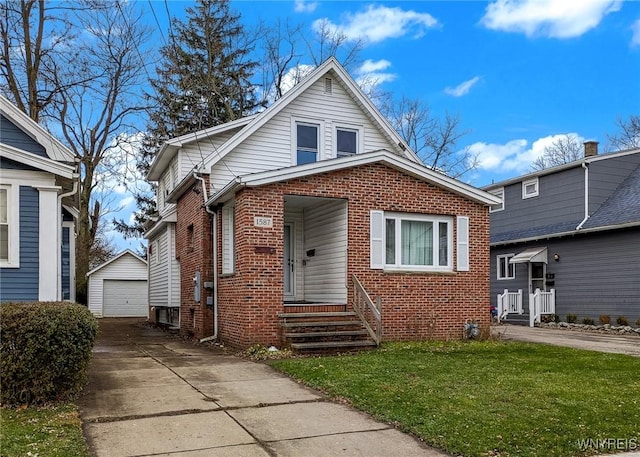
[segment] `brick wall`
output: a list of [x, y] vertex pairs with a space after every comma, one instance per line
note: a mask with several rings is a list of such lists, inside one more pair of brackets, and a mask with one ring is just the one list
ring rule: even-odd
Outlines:
[[[212, 241], [211, 215], [205, 211], [201, 182], [196, 182], [191, 190], [187, 191], [177, 202], [176, 245], [176, 256], [180, 263], [180, 333], [197, 338], [207, 337], [213, 334], [213, 309], [206, 306], [208, 296], [213, 296], [213, 291], [204, 287], [205, 282], [213, 282]], [[193, 279], [196, 275], [196, 271], [201, 273], [200, 302], [194, 301], [194, 284]], [[208, 176], [206, 180], [208, 189]]]
[[[285, 194], [347, 199], [348, 203], [348, 276], [356, 274], [371, 296], [382, 296], [383, 340], [456, 339], [462, 338], [464, 322], [475, 319], [486, 330], [489, 324], [489, 216], [487, 208], [436, 186], [421, 181], [380, 164], [374, 164], [253, 188], [246, 188], [237, 193], [235, 202], [236, 272], [219, 278], [219, 329], [221, 339], [232, 346], [245, 347], [254, 343], [276, 344], [280, 342], [276, 313], [282, 312], [283, 288], [282, 268], [283, 250], [283, 207]], [[369, 269], [369, 213], [371, 209], [388, 211], [453, 216], [455, 237], [455, 216], [464, 215], [470, 217], [470, 271], [446, 273], [393, 273]], [[273, 228], [257, 228], [252, 225], [254, 216], [273, 217]], [[256, 252], [256, 247], [271, 247], [273, 252]], [[349, 303], [353, 292], [349, 287]], [[454, 264], [456, 256], [454, 243]]]

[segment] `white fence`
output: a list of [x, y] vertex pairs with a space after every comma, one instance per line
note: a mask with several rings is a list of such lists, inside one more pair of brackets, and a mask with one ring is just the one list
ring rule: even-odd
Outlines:
[[497, 298], [497, 302], [498, 322], [506, 316], [507, 314], [512, 313], [523, 314], [522, 297], [522, 290], [518, 290], [517, 292], [510, 292], [506, 288], [502, 294], [498, 294]]
[[550, 291], [546, 292], [536, 289], [534, 293], [529, 295], [529, 311], [530, 327], [534, 327], [535, 323], [540, 323], [542, 314], [543, 315], [555, 314], [555, 289], [551, 289]]

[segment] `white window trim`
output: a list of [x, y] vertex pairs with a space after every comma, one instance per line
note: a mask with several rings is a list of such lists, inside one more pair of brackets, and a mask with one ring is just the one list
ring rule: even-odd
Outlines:
[[223, 243], [222, 268], [222, 274], [233, 274], [235, 270], [235, 209], [233, 202], [222, 207], [222, 239]]
[[513, 253], [508, 254], [502, 254], [496, 256], [496, 274], [497, 280], [512, 280], [516, 279], [516, 269], [514, 264], [513, 271], [513, 276], [507, 276], [503, 277], [500, 275], [501, 267], [501, 262], [506, 259], [507, 265], [507, 275], [509, 270], [509, 259], [516, 255]]
[[[427, 215], [406, 213], [390, 213], [384, 212], [384, 219], [383, 228], [384, 230], [383, 239], [385, 243], [385, 253], [386, 251], [386, 221], [391, 218], [396, 220], [396, 262], [393, 264], [386, 263], [386, 254], [384, 258], [384, 270], [397, 271], [452, 272], [453, 270], [453, 253], [454, 249], [453, 230], [453, 218], [446, 216]], [[421, 221], [433, 223], [433, 265], [424, 266], [418, 265], [405, 265], [401, 264], [401, 233], [401, 220]], [[439, 266], [439, 222], [447, 222], [447, 265], [443, 266]]]
[[294, 166], [298, 165], [297, 162], [297, 124], [308, 125], [318, 126], [318, 143], [317, 162], [325, 159], [324, 144], [324, 138], [325, 124], [324, 120], [309, 118], [304, 118], [292, 117], [291, 120], [291, 164]]
[[1, 184], [0, 188], [7, 190], [7, 207], [8, 229], [8, 260], [0, 260], [0, 267], [5, 268], [20, 268], [20, 262], [20, 213], [19, 208], [20, 198], [19, 185], [15, 184]]
[[355, 154], [361, 154], [364, 150], [364, 130], [363, 126], [359, 125], [347, 124], [335, 124], [333, 131], [333, 137], [332, 139], [334, 147], [332, 152], [337, 159], [338, 153], [337, 146], [338, 142], [337, 138], [338, 130], [349, 131], [356, 132], [357, 136], [356, 146], [356, 150]]
[[[525, 199], [531, 198], [535, 197], [539, 195], [539, 182], [537, 176], [536, 178], [530, 179], [522, 182], [522, 198]], [[527, 195], [526, 190], [527, 186], [531, 185], [534, 184], [535, 186], [535, 192]]]
[[490, 213], [499, 212], [504, 210], [505, 208], [504, 187], [497, 189], [490, 190], [489, 193], [500, 198], [501, 198], [501, 205], [498, 209], [493, 207], [498, 205], [490, 205], [489, 208]]

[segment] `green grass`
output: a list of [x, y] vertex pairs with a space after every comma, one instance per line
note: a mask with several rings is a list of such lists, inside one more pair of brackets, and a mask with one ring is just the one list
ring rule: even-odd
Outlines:
[[[432, 343], [394, 343], [384, 345], [376, 351], [342, 356], [292, 359], [274, 361], [270, 364], [294, 377], [335, 397], [346, 397], [354, 406], [420, 437], [428, 444], [452, 453], [468, 456], [573, 456], [620, 451], [626, 446], [627, 450], [640, 450], [640, 358], [532, 344], [495, 342], [438, 342]], [[623, 439], [619, 445], [597, 446], [596, 440]], [[582, 450], [579, 440], [593, 440], [588, 448]]]
[[61, 405], [62, 406], [20, 409], [0, 408], [0, 456], [5, 457], [89, 457], [89, 451], [82, 433], [81, 422], [76, 408], [73, 404]]

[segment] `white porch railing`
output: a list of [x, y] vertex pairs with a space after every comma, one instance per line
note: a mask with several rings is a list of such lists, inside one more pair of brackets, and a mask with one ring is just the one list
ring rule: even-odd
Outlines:
[[497, 295], [497, 300], [498, 322], [506, 316], [507, 314], [512, 313], [523, 314], [522, 297], [522, 291], [521, 289], [516, 292], [510, 292], [506, 288], [503, 293]]
[[529, 295], [529, 311], [530, 327], [534, 327], [535, 323], [540, 323], [542, 314], [543, 315], [555, 314], [555, 289], [551, 289], [550, 291], [546, 292], [536, 289], [534, 293]]

